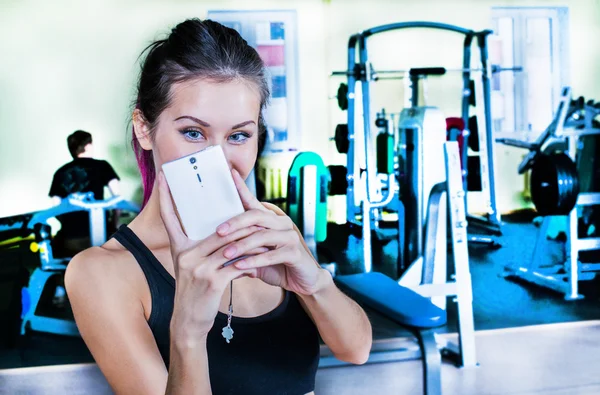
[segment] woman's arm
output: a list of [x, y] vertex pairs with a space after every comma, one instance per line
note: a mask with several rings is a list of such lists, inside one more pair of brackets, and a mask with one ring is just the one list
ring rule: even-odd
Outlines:
[[171, 366], [168, 373], [155, 340], [147, 322], [140, 296], [131, 280], [136, 275], [144, 276], [140, 269], [127, 264], [110, 252], [98, 247], [94, 247], [79, 254], [69, 263], [65, 277], [66, 287], [79, 331], [99, 367], [116, 394], [148, 394], [163, 395], [196, 394], [211, 395], [205, 342], [181, 344], [177, 337], [171, 336]]
[[[324, 269], [320, 269], [320, 284], [318, 291], [311, 295], [298, 295], [303, 306], [317, 327], [322, 338], [337, 359], [356, 364], [364, 364], [368, 359], [372, 343], [372, 328], [366, 313], [357, 303], [340, 291], [334, 283], [330, 273]], [[287, 215], [276, 206], [269, 203], [262, 203], [265, 207], [279, 215]], [[304, 241], [298, 228], [294, 224], [294, 228], [298, 234], [305, 249], [312, 256], [310, 250]], [[315, 265], [320, 266], [317, 261], [313, 259]]]
[[167, 383], [166, 395], [193, 394], [212, 394], [210, 383], [208, 359], [206, 344], [206, 336], [193, 342], [188, 342], [174, 338], [176, 337], [171, 335], [170, 356], [170, 366], [169, 375]]
[[316, 325], [323, 340], [337, 359], [355, 364], [364, 364], [368, 359], [372, 343], [372, 330], [371, 325], [363, 309], [354, 301], [339, 290], [334, 283], [330, 273], [326, 269], [321, 269], [321, 286], [317, 292], [311, 295], [298, 295], [303, 306]]

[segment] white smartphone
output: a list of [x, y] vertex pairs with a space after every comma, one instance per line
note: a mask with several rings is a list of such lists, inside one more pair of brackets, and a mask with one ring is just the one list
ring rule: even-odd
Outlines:
[[195, 240], [202, 240], [214, 233], [220, 224], [245, 211], [236, 187], [223, 151], [219, 144], [163, 164], [162, 169], [168, 184], [184, 231], [189, 238]]

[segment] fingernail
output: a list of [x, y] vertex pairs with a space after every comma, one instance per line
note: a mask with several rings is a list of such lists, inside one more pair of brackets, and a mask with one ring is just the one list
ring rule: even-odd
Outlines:
[[249, 267], [248, 263], [244, 260], [240, 260], [234, 264], [238, 269], [244, 269], [249, 268]]
[[231, 258], [235, 255], [236, 251], [236, 248], [233, 246], [229, 246], [231, 247], [227, 247], [224, 251], [224, 256], [227, 258]]
[[217, 227], [217, 233], [223, 234], [224, 233], [229, 229], [229, 224], [227, 223], [223, 223]]

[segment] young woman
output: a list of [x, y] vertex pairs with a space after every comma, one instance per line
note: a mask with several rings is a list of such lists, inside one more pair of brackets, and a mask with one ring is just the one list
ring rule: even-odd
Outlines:
[[[138, 88], [138, 101], [132, 117], [134, 130], [133, 143], [143, 180], [144, 208], [131, 224], [121, 228], [104, 246], [87, 249], [72, 259], [66, 274], [66, 286], [79, 330], [104, 375], [117, 394], [305, 394], [313, 392], [319, 357], [319, 335], [338, 359], [359, 365], [367, 360], [372, 340], [371, 328], [367, 316], [359, 306], [337, 289], [329, 273], [321, 268], [311, 255], [291, 220], [274, 206], [258, 202], [245, 186], [244, 180], [253, 168], [264, 140], [264, 124], [262, 113], [269, 95], [264, 66], [256, 51], [235, 31], [212, 21], [186, 20], [173, 29], [167, 39], [152, 43], [142, 67]], [[223, 148], [246, 211], [221, 225], [214, 234], [199, 242], [188, 239], [182, 230], [166, 182], [160, 170], [163, 163], [217, 144]], [[225, 262], [248, 253], [253, 255], [224, 268]]]

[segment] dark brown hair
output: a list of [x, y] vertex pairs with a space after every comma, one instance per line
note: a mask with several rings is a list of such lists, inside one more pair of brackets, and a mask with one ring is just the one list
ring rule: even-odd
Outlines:
[[92, 135], [89, 133], [82, 130], [77, 130], [67, 137], [67, 142], [68, 148], [70, 153], [73, 158], [77, 158], [77, 156], [85, 151], [85, 146], [92, 143]]
[[[237, 31], [211, 20], [189, 19], [177, 25], [166, 39], [155, 41], [143, 51], [148, 53], [142, 65], [137, 91], [138, 92], [136, 106], [150, 126], [151, 134], [161, 113], [169, 106], [171, 98], [170, 93], [172, 84], [193, 79], [200, 78], [220, 83], [241, 79], [254, 83], [259, 90], [261, 101], [261, 112], [259, 116], [259, 156], [264, 147], [266, 139], [266, 127], [262, 113], [270, 95], [264, 64], [257, 51], [244, 40]], [[134, 135], [132, 141], [133, 147], [142, 177], [144, 194], [143, 205], [149, 200], [155, 178], [155, 167], [151, 151], [143, 150]]]

